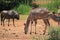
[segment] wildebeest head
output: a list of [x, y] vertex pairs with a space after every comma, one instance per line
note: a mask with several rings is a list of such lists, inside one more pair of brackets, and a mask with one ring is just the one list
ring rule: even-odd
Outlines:
[[18, 20], [19, 20], [20, 16], [18, 15], [20, 14], [15, 11], [11, 12], [14, 14], [14, 18]]
[[15, 17], [18, 21], [20, 17], [19, 16], [19, 12], [17, 15], [16, 13], [14, 17]]
[[15, 18], [18, 20], [19, 20], [19, 14], [14, 16], [16, 17]]

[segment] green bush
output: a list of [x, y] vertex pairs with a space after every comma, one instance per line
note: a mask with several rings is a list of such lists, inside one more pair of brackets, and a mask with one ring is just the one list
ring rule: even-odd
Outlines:
[[[21, 4], [17, 7], [13, 7], [15, 8], [13, 9], [20, 13], [23, 14], [29, 14], [29, 12], [32, 7], [28, 4], [27, 5], [25, 4]], [[57, 7], [60, 3], [60, 0], [56, 1], [58, 0], [53, 1], [55, 2], [51, 1], [51, 3], [45, 4], [40, 5], [40, 7], [44, 7], [49, 9], [51, 11], [55, 11], [57, 13], [58, 10]]]
[[48, 40], [60, 40], [60, 28], [58, 27], [53, 27], [55, 28], [51, 27]]
[[57, 6], [60, 6], [60, 0], [56, 0], [53, 2], [52, 0], [51, 3], [40, 5], [41, 7], [45, 7], [49, 9], [51, 11], [55, 11], [57, 14], [58, 9]]
[[29, 12], [31, 8], [31, 6], [22, 4], [20, 4], [18, 8], [16, 7], [13, 9], [22, 14], [29, 14]]

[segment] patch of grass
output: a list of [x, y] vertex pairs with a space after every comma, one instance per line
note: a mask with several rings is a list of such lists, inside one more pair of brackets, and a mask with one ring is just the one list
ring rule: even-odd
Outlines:
[[34, 35], [32, 36], [33, 40], [47, 40], [48, 36], [49, 35]]
[[33, 36], [33, 40], [60, 40], [60, 27], [55, 27], [51, 26], [50, 28], [49, 35], [35, 35]]
[[20, 15], [20, 20], [26, 20], [28, 16], [29, 15]]

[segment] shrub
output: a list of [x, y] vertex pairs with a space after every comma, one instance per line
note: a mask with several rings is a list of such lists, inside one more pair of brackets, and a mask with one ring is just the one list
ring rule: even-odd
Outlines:
[[29, 12], [31, 8], [29, 5], [20, 4], [18, 8], [16, 7], [13, 9], [22, 14], [29, 14]]
[[48, 40], [60, 40], [60, 30], [59, 32], [60, 28], [58, 27], [50, 29], [50, 32]]

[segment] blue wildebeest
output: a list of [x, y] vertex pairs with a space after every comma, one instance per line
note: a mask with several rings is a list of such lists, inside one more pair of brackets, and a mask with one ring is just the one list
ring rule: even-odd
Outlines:
[[24, 25], [25, 25], [24, 32], [25, 30], [25, 34], [27, 34], [30, 22], [31, 22], [31, 28], [30, 35], [32, 32], [32, 28], [33, 20], [35, 23], [35, 35], [36, 33], [36, 29], [37, 19], [43, 19], [43, 20], [45, 24], [45, 29], [43, 34], [45, 34], [45, 33], [47, 26], [50, 26], [49, 19], [48, 21], [48, 16], [50, 12], [47, 8], [36, 8], [31, 10], [26, 22]]
[[17, 11], [11, 10], [3, 10], [1, 13], [1, 26], [3, 24], [4, 27], [4, 20], [7, 19], [8, 19], [8, 25], [9, 27], [10, 19], [13, 19], [13, 24], [15, 27], [14, 20], [15, 19], [19, 20], [19, 13], [15, 12]]

